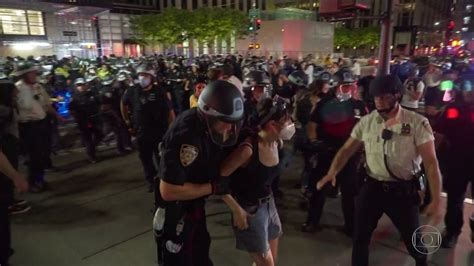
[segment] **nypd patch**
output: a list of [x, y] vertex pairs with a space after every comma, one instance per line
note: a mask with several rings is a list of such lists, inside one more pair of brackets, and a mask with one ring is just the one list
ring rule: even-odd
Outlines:
[[198, 156], [199, 152], [199, 149], [196, 147], [191, 145], [185, 144], [184, 143], [181, 147], [180, 152], [180, 159], [182, 166], [186, 167], [193, 163]]

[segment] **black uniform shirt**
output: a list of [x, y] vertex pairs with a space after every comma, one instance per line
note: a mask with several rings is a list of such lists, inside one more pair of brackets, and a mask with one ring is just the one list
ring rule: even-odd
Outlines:
[[99, 101], [98, 97], [91, 90], [86, 92], [75, 92], [69, 105], [69, 110], [74, 112], [74, 116], [79, 127], [87, 126], [88, 121], [93, 118], [97, 118], [98, 111]]
[[207, 127], [204, 121], [199, 117], [197, 108], [193, 108], [180, 114], [170, 127], [163, 138], [161, 151], [162, 155], [158, 175], [160, 179], [168, 183], [176, 185], [182, 185], [185, 183], [191, 183], [202, 184], [207, 183], [217, 176], [221, 159], [222, 148], [213, 143], [207, 132]]
[[169, 112], [173, 109], [172, 104], [167, 97], [165, 91], [154, 84], [150, 90], [145, 91], [139, 86], [130, 87], [124, 95], [123, 102], [127, 105], [131, 105], [133, 123], [136, 127], [138, 136], [146, 134], [158, 135], [163, 136], [168, 126], [168, 122]]
[[353, 128], [358, 121], [360, 117], [367, 113], [363, 102], [352, 98], [346, 101], [340, 101], [335, 97], [327, 97], [320, 101], [311, 115], [310, 121], [317, 123], [317, 135], [319, 140], [327, 142], [328, 145], [339, 147], [343, 145], [350, 135]]

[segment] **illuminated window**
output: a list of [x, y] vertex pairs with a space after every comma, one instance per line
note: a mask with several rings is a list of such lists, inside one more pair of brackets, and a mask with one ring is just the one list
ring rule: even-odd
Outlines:
[[30, 35], [45, 35], [43, 20], [42, 13], [38, 11], [32, 11], [28, 10], [27, 12], [28, 18], [29, 27], [30, 31]]
[[6, 9], [0, 8], [0, 34], [15, 35], [45, 35], [42, 13], [38, 11], [11, 9]]

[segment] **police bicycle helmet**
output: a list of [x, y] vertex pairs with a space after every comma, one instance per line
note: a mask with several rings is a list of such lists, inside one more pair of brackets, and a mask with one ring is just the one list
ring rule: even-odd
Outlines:
[[270, 79], [266, 73], [264, 71], [260, 70], [254, 70], [247, 74], [244, 78], [243, 87], [244, 93], [249, 93], [254, 90], [258, 88], [263, 88], [263, 91], [266, 97], [271, 97], [272, 93], [272, 88]]
[[209, 134], [214, 143], [220, 146], [233, 146], [237, 141], [239, 132], [244, 115], [243, 99], [239, 90], [239, 89], [229, 82], [222, 80], [217, 80], [208, 84], [201, 94], [198, 100], [198, 110], [204, 119], [207, 125]]

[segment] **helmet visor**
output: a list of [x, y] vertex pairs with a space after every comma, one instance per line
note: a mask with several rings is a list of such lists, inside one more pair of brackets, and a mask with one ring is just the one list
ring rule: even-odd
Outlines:
[[208, 131], [212, 141], [219, 146], [226, 147], [235, 145], [237, 142], [242, 123], [241, 121], [235, 122], [227, 122], [222, 120], [217, 117], [205, 115], [208, 128]]

